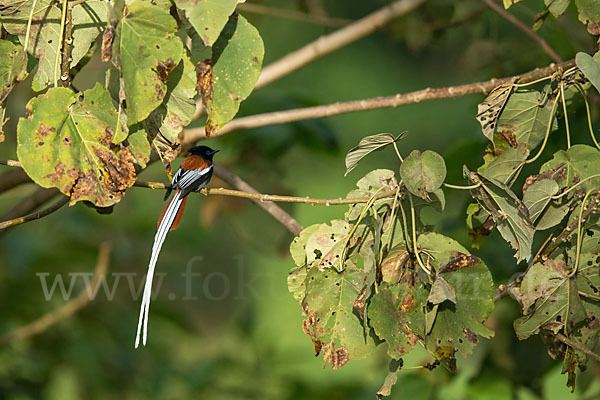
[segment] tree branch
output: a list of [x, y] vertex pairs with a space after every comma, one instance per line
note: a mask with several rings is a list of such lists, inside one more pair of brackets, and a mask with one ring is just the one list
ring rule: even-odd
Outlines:
[[539, 44], [542, 49], [556, 62], [560, 63], [562, 60], [560, 56], [548, 45], [548, 43], [535, 32], [531, 30], [528, 26], [508, 12], [500, 6], [493, 0], [484, 0], [488, 7], [497, 13], [505, 19], [514, 25], [522, 31]]
[[25, 183], [29, 183], [32, 181], [23, 169], [19, 168], [17, 169], [13, 169], [0, 174], [0, 193], [3, 193], [13, 188]]
[[[215, 165], [214, 170], [216, 175], [232, 186], [250, 195], [256, 196], [253, 198], [249, 196], [246, 198], [251, 198], [257, 205], [265, 210], [285, 226], [294, 236], [298, 236], [303, 229], [303, 226], [298, 223], [294, 218], [270, 199], [260, 197], [264, 195], [262, 195], [238, 176], [221, 166]], [[219, 189], [223, 191], [227, 189]]]
[[20, 217], [16, 218], [6, 221], [0, 222], [0, 231], [14, 226], [32, 221], [46, 216], [56, 211], [69, 202], [69, 198], [67, 196], [63, 196], [62, 198], [55, 203], [49, 207], [38, 212], [30, 214]]
[[[303, 120], [321, 118], [357, 111], [364, 111], [383, 108], [389, 108], [436, 99], [451, 98], [477, 93], [486, 94], [499, 85], [517, 80], [521, 83], [526, 83], [555, 73], [561, 69], [566, 69], [575, 65], [574, 59], [558, 64], [553, 64], [544, 68], [538, 68], [523, 74], [510, 77], [448, 87], [440, 88], [429, 88], [403, 94], [337, 103], [248, 116], [234, 119], [217, 132], [210, 135], [213, 137], [239, 130], [292, 122]], [[184, 145], [186, 146], [205, 138], [205, 127], [185, 129]]]
[[25, 198], [19, 203], [1, 215], [0, 216], [0, 222], [5, 221], [25, 215], [30, 213], [51, 199], [59, 193], [58, 189], [52, 188], [50, 189], [38, 187], [32, 194]]
[[98, 289], [101, 277], [104, 277], [107, 271], [110, 258], [111, 245], [107, 242], [105, 242], [100, 245], [95, 271], [90, 285], [83, 289], [76, 298], [69, 301], [60, 308], [49, 313], [34, 321], [0, 337], [0, 346], [8, 344], [15, 341], [19, 341], [40, 333], [47, 329], [58, 322], [71, 316], [86, 305], [90, 300], [91, 293], [96, 293]]
[[569, 338], [564, 335], [560, 333], [559, 332], [556, 336], [557, 339], [574, 349], [583, 353], [597, 360], [598, 361], [600, 361], [600, 355], [599, 355], [588, 349], [582, 345], [569, 339]]
[[[308, 197], [262, 194], [253, 190], [234, 190], [222, 188], [207, 188], [200, 190], [203, 195], [218, 195], [245, 198], [262, 202], [276, 202], [299, 203], [314, 205], [344, 205], [364, 203], [368, 203], [371, 197], [357, 198], [316, 199]], [[133, 186], [155, 189], [166, 189], [167, 185], [159, 182], [155, 182], [137, 181]], [[394, 189], [382, 192], [375, 197], [376, 200], [393, 196], [398, 191]], [[241, 188], [242, 185], [234, 185], [217, 171], [220, 169], [226, 170], [222, 167], [215, 164], [215, 171], [217, 175], [235, 187]], [[241, 178], [237, 177], [242, 183]], [[250, 189], [250, 186], [245, 187]]]
[[296, 70], [318, 58], [357, 40], [373, 32], [390, 21], [413, 10], [427, 1], [425, 0], [399, 0], [337, 31], [322, 37], [311, 43], [287, 55], [264, 68], [255, 87], [258, 88], [264, 86]]

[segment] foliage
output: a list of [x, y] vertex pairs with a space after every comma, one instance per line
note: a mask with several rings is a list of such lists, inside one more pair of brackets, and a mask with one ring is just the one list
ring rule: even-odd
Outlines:
[[[422, 349], [435, 361], [422, 366], [430, 370], [440, 365], [454, 373], [462, 357], [477, 355], [482, 339], [495, 337], [495, 321], [488, 320], [498, 299], [511, 294], [521, 310], [512, 325], [519, 340], [540, 336], [552, 357], [561, 361], [568, 385], [574, 389], [577, 370], [585, 370], [598, 344], [600, 325], [600, 223], [600, 151], [591, 122], [592, 114], [586, 106], [589, 133], [596, 147], [581, 143], [571, 145], [570, 121], [576, 116], [573, 105], [586, 99], [590, 88], [600, 89], [600, 52], [593, 55], [578, 52], [575, 65], [531, 83], [511, 81], [495, 87], [478, 106], [476, 117], [487, 145], [482, 164], [475, 169], [463, 168], [464, 187], [444, 184], [453, 166], [434, 150], [405, 150], [405, 134], [382, 133], [363, 137], [345, 156], [346, 176], [375, 152], [394, 146], [398, 164], [383, 164], [363, 175], [345, 198], [359, 200], [335, 219], [310, 225], [294, 238], [289, 248], [294, 265], [287, 278], [288, 289], [303, 315], [302, 331], [311, 339], [313, 351], [336, 371], [354, 360], [365, 359], [381, 346], [390, 370], [377, 395], [389, 396], [406, 359]], [[0, 44], [0, 110], [3, 117], [7, 96], [31, 74], [32, 96], [16, 129], [17, 157], [28, 177], [42, 188], [55, 188], [69, 197], [71, 206], [82, 200], [100, 209], [117, 205], [150, 162], [153, 150], [167, 167], [181, 149], [184, 128], [196, 118], [196, 103], [202, 107], [205, 137], [213, 136], [236, 116], [242, 103], [251, 93], [261, 72], [265, 52], [261, 35], [251, 22], [235, 10], [240, 0], [111, 1], [55, 2], [44, 0], [0, 0], [3, 34]], [[518, 275], [495, 290], [497, 265], [462, 246], [436, 223], [447, 207], [448, 190], [468, 189], [467, 226], [475, 249], [495, 230], [514, 254]], [[106, 76], [89, 89], [78, 91], [71, 82], [95, 56], [106, 62]], [[591, 35], [599, 33], [600, 7], [593, 1], [575, 0], [571, 8]], [[550, 15], [557, 17], [569, 11], [571, 0], [547, 1], [536, 21], [536, 29]], [[568, 140], [563, 150], [549, 144], [564, 125]], [[540, 246], [540, 239], [550, 233], [553, 240]], [[505, 9], [522, 1], [504, 1]], [[466, 164], [473, 154], [462, 155]]]

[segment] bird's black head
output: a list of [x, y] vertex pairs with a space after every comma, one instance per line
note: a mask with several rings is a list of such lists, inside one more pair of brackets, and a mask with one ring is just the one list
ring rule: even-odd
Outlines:
[[206, 146], [195, 146], [189, 150], [189, 153], [193, 155], [197, 155], [207, 160], [212, 161], [213, 157], [214, 154], [220, 150], [214, 150]]

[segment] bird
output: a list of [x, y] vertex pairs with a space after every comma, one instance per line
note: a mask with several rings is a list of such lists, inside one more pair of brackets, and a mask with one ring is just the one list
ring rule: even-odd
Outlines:
[[213, 155], [219, 151], [206, 146], [195, 146], [189, 150], [189, 154], [182, 162], [179, 168], [173, 177], [171, 184], [167, 186], [167, 190], [164, 198], [165, 202], [174, 190], [174, 194], [164, 209], [157, 223], [157, 228], [146, 278], [140, 311], [136, 338], [135, 343], [135, 349], [139, 346], [141, 336], [143, 345], [146, 346], [148, 325], [149, 309], [152, 291], [152, 284], [155, 267], [161, 249], [168, 232], [176, 229], [181, 220], [189, 193], [198, 192], [207, 185], [213, 175]]

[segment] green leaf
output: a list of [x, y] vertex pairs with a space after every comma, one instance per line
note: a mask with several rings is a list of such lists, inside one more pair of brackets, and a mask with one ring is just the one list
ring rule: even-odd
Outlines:
[[557, 18], [565, 12], [569, 5], [571, 1], [572, 0], [544, 0], [544, 3], [552, 15]]
[[553, 179], [541, 179], [526, 188], [523, 193], [523, 202], [529, 211], [530, 220], [535, 223], [552, 199], [551, 199], [559, 190], [558, 184]]
[[507, 9], [513, 5], [523, 0], [503, 0], [503, 2], [505, 9]]
[[[145, 168], [148, 161], [150, 157], [151, 149], [150, 143], [148, 141], [147, 135], [145, 131], [141, 129], [131, 133], [127, 137], [128, 148], [129, 148], [135, 160], [135, 163], [139, 165], [141, 168]], [[113, 144], [117, 139], [115, 134], [113, 138]]]
[[290, 245], [290, 251], [292, 258], [297, 266], [303, 266], [307, 264], [306, 245], [307, 241], [310, 237], [316, 231], [320, 228], [322, 224], [314, 224], [302, 230], [298, 236], [294, 238]]
[[498, 121], [497, 130], [500, 134], [510, 135], [515, 137], [517, 143], [526, 143], [527, 149], [531, 150], [538, 146], [545, 136], [549, 124], [552, 124], [551, 131], [556, 130], [557, 126], [554, 115], [551, 117], [553, 102], [548, 96], [543, 96], [540, 92], [533, 90], [519, 91], [512, 94], [505, 107]]
[[8, 95], [16, 84], [20, 82], [25, 77], [26, 73], [27, 58], [24, 49], [20, 46], [14, 44], [6, 40], [0, 40], [0, 54], [4, 55], [0, 59], [0, 104], [4, 103]]
[[[317, 352], [322, 348], [325, 361], [331, 363], [334, 369], [342, 367], [348, 360], [365, 358], [374, 346], [373, 339], [369, 336], [365, 336], [361, 321], [354, 311], [354, 304], [361, 294], [367, 278], [366, 273], [353, 266], [348, 266], [342, 273], [338, 272], [332, 269], [323, 269], [313, 267], [309, 270], [306, 280], [306, 295], [303, 302], [303, 306], [307, 316], [304, 322], [304, 330], [311, 338]], [[339, 346], [336, 350], [335, 345]]]
[[529, 216], [527, 208], [506, 185], [499, 181], [487, 179], [480, 174], [470, 172], [466, 169], [466, 174], [472, 184], [480, 184], [480, 186], [471, 190], [471, 195], [485, 210], [491, 214], [498, 229], [504, 239], [517, 251], [515, 257], [519, 261], [527, 259], [531, 256], [531, 250], [535, 229], [532, 224]]
[[77, 95], [67, 88], [52, 88], [45, 94], [32, 99], [27, 105], [28, 118], [20, 118], [17, 129], [18, 158], [27, 174], [38, 184], [43, 187], [56, 187], [62, 192], [71, 197], [71, 204], [81, 200], [88, 200], [101, 207], [107, 207], [118, 202], [128, 187], [132, 186], [136, 178], [133, 155], [129, 149], [122, 144], [113, 144], [112, 139], [118, 123], [118, 115], [112, 104], [110, 94], [97, 83], [94, 88]]
[[311, 264], [317, 260], [320, 268], [334, 268], [340, 271], [344, 269], [343, 251], [346, 240], [350, 231], [350, 226], [345, 220], [333, 220], [330, 225], [325, 223], [318, 226], [307, 240], [305, 249], [306, 255], [306, 260], [307, 264]]
[[[394, 171], [385, 169], [376, 169], [368, 173], [362, 178], [357, 181], [357, 185], [358, 189], [350, 191], [346, 197], [349, 198], [369, 198], [380, 189], [379, 193], [388, 190], [397, 189], [398, 185], [396, 180]], [[353, 221], [357, 220], [367, 204], [363, 203], [357, 203], [349, 206], [349, 209], [345, 216], [348, 221]], [[382, 205], [387, 204], [391, 205], [394, 202], [392, 198], [375, 200], [374, 204], [374, 208], [379, 209]]]
[[400, 167], [400, 176], [404, 184], [411, 193], [424, 199], [429, 199], [428, 194], [435, 191], [440, 188], [446, 176], [446, 168], [444, 160], [440, 155], [432, 151], [428, 150], [422, 153], [417, 150], [413, 150], [407, 158], [402, 163]]
[[435, 305], [443, 303], [445, 301], [449, 301], [456, 304], [456, 296], [455, 289], [441, 276], [437, 276], [431, 288], [427, 301]]
[[132, 125], [148, 117], [163, 101], [167, 92], [167, 83], [169, 75], [180, 62], [183, 52], [183, 47], [179, 38], [175, 36], [177, 26], [176, 22], [170, 14], [159, 7], [142, 1], [138, 0], [125, 7], [122, 19], [119, 22], [113, 46], [114, 53], [119, 54], [121, 62], [121, 70], [125, 91], [127, 108], [128, 124]]
[[385, 282], [394, 284], [399, 282], [407, 269], [407, 264], [410, 258], [410, 254], [406, 248], [406, 244], [402, 241], [391, 249], [385, 258], [381, 261], [381, 269], [382, 281]]
[[257, 30], [242, 16], [235, 14], [230, 17], [227, 24], [213, 47], [211, 64], [210, 83], [207, 89], [202, 91], [203, 103], [208, 111], [208, 118], [206, 127], [207, 135], [214, 133], [233, 118], [236, 114], [242, 101], [246, 99], [252, 91], [260, 74], [264, 53], [263, 42]]
[[600, 92], [600, 63], [593, 57], [586, 53], [578, 52], [575, 59], [577, 67], [581, 70], [585, 76], [594, 86]]
[[345, 160], [346, 169], [345, 176], [356, 167], [362, 158], [374, 151], [382, 149], [390, 144], [394, 143], [403, 138], [406, 137], [406, 132], [404, 132], [395, 137], [389, 133], [383, 133], [365, 137], [360, 141], [358, 145], [348, 151]]
[[466, 213], [466, 224], [469, 230], [468, 235], [472, 239], [471, 246], [473, 248], [479, 249], [481, 245], [484, 236], [489, 236], [495, 226], [495, 223], [491, 214], [477, 203], [470, 203], [467, 208]]
[[429, 260], [437, 272], [438, 278], [442, 277], [455, 291], [456, 303], [449, 301], [440, 303], [431, 332], [425, 339], [426, 346], [437, 358], [452, 358], [456, 349], [464, 356], [469, 355], [478, 341], [478, 335], [489, 338], [495, 333], [483, 324], [494, 308], [494, 284], [490, 273], [486, 265], [478, 258], [469, 254], [467, 250], [458, 243], [452, 239], [436, 233], [427, 233], [419, 236], [418, 241], [419, 248], [434, 258]]
[[517, 177], [516, 171], [522, 167], [529, 153], [525, 144], [519, 144], [517, 148], [509, 148], [504, 151], [496, 158], [488, 164], [478, 169], [478, 172], [489, 179], [496, 179], [510, 186], [511, 182]]
[[550, 259], [543, 263], [535, 263], [523, 278], [519, 289], [521, 302], [524, 316], [516, 320], [514, 324], [515, 330], [519, 339], [523, 340], [534, 334], [539, 333], [540, 329], [546, 329], [556, 333], [564, 328], [568, 336], [575, 329], [578, 324], [588, 317], [581, 299], [576, 278], [570, 278], [570, 271], [563, 260], [557, 259]]
[[388, 347], [387, 354], [394, 359], [398, 359], [412, 350], [420, 337], [424, 337], [424, 309], [427, 293], [421, 286], [411, 287], [401, 284], [391, 284], [389, 285], [381, 285], [378, 292], [373, 296], [369, 306], [369, 313], [372, 327], [379, 338], [387, 343]]
[[191, 121], [196, 109], [194, 98], [196, 94], [196, 74], [194, 66], [188, 57], [184, 54], [180, 63], [169, 75], [167, 82], [167, 91], [163, 103], [158, 106], [142, 124], [153, 140], [153, 145], [160, 152], [163, 159], [169, 162], [176, 157], [179, 149], [180, 135], [184, 129]]
[[305, 282], [309, 266], [307, 260], [306, 245], [309, 238], [320, 228], [322, 224], [314, 224], [302, 230], [298, 236], [294, 238], [290, 245], [290, 253], [297, 267], [292, 268], [287, 278], [288, 289], [296, 300], [301, 303], [306, 293], [306, 287]]
[[386, 377], [382, 386], [377, 393], [378, 396], [390, 396], [391, 394], [392, 387], [396, 384], [397, 380], [397, 374], [403, 365], [403, 360], [397, 360], [391, 359], [389, 366], [389, 371]]
[[597, 0], [575, 0], [579, 15], [579, 20], [583, 23], [591, 23], [600, 21], [600, 8]]
[[[600, 175], [600, 151], [594, 147], [579, 144], [571, 146], [568, 150], [561, 150], [555, 153], [553, 159], [544, 164], [540, 169], [540, 176], [550, 175], [558, 184], [561, 188], [570, 187], [579, 182], [594, 175]], [[575, 192], [583, 193], [592, 188], [600, 185], [600, 177], [589, 180], [580, 184]]]
[[493, 143], [493, 138], [496, 131], [496, 127], [498, 119], [506, 103], [512, 92], [514, 86], [511, 82], [511, 84], [500, 85], [492, 90], [484, 101], [478, 105], [478, 113], [476, 116], [477, 121], [481, 124], [483, 135]]
[[193, 27], [201, 38], [205, 46], [212, 46], [225, 26], [230, 16], [234, 11], [238, 3], [242, 3], [246, 0], [175, 0], [175, 3], [179, 9], [185, 10], [186, 16]]
[[[61, 4], [48, 0], [38, 0], [35, 4], [28, 43], [26, 50], [39, 60], [38, 69], [33, 79], [32, 88], [36, 91], [41, 91], [56, 80], [60, 79], [60, 60], [57, 68], [55, 62], [57, 53], [60, 45], [59, 40], [61, 13]], [[72, 9], [73, 34], [71, 67], [75, 67], [88, 51], [91, 45], [107, 25], [106, 6], [103, 1], [95, 0], [89, 0], [83, 4], [77, 5]], [[3, 25], [8, 32], [19, 36], [21, 42], [24, 46], [28, 21], [34, 1], [30, 0], [0, 0], [1, 14], [4, 20]]]

